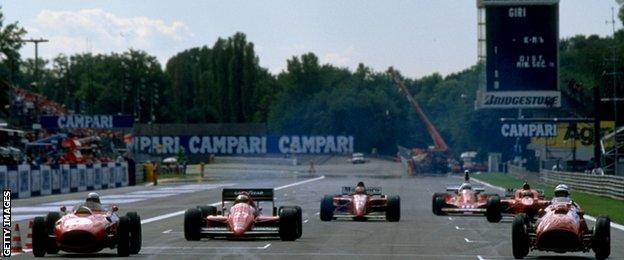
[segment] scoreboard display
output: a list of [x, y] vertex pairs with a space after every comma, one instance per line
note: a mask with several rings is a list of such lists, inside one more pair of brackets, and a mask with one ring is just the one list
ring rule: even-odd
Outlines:
[[[485, 37], [486, 49], [486, 61], [485, 65], [486, 73], [484, 107], [513, 108], [534, 108], [556, 106], [560, 106], [560, 97], [558, 77], [559, 14], [558, 1], [527, 1], [490, 1], [484, 0], [485, 5], [486, 31]], [[492, 4], [487, 2], [497, 2]]]

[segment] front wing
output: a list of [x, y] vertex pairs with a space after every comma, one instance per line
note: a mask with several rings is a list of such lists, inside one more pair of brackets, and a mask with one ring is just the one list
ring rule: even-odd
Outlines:
[[[244, 233], [243, 237], [270, 237], [279, 236], [279, 227], [254, 227], [253, 229], [249, 230]], [[200, 234], [204, 237], [234, 237], [233, 232], [226, 227], [205, 227], [201, 229]]]

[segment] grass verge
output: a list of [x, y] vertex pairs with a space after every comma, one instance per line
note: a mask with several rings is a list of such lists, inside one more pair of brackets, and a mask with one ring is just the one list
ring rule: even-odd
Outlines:
[[[571, 190], [571, 198], [578, 203], [585, 211], [588, 214], [596, 217], [602, 215], [608, 215], [613, 222], [624, 224], [624, 201], [620, 200], [588, 193]], [[524, 182], [524, 180], [502, 173], [483, 173], [478, 175], [474, 175], [474, 178], [496, 186], [507, 188], [520, 188]], [[547, 197], [552, 197], [554, 186], [541, 183], [529, 183], [532, 188], [543, 189]]]

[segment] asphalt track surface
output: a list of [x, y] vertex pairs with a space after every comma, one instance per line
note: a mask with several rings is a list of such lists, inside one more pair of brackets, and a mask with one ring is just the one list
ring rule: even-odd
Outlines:
[[[401, 165], [394, 162], [374, 160], [366, 164], [350, 165], [343, 157], [334, 157], [318, 167], [315, 176], [308, 175], [306, 166], [236, 165], [211, 165], [208, 169], [210, 178], [200, 183], [170, 183], [165, 185], [129, 187], [102, 191], [101, 195], [109, 201], [119, 200], [120, 214], [130, 210], [139, 212], [143, 222], [143, 245], [141, 253], [130, 258], [161, 259], [387, 259], [513, 259], [511, 252], [511, 224], [508, 218], [497, 224], [488, 223], [484, 217], [456, 216], [434, 216], [431, 211], [431, 197], [433, 192], [444, 191], [445, 185], [461, 183], [461, 176], [427, 177], [404, 177]], [[277, 239], [231, 240], [216, 240], [186, 241], [183, 236], [183, 211], [189, 207], [220, 202], [221, 187], [276, 187], [276, 205], [300, 205], [303, 209], [303, 237], [293, 242], [284, 242]], [[379, 221], [356, 222], [350, 221], [321, 222], [318, 215], [321, 196], [339, 193], [341, 186], [352, 186], [363, 180], [367, 186], [380, 186], [387, 195], [401, 195], [401, 221], [395, 223]], [[35, 215], [47, 206], [57, 207], [58, 203], [84, 199], [86, 192], [27, 199], [13, 201], [14, 208], [23, 216]], [[525, 259], [593, 259], [593, 253], [581, 253], [559, 254], [534, 251]], [[624, 231], [611, 229], [612, 251], [610, 259], [624, 259]], [[97, 254], [72, 254], [46, 255], [46, 257], [91, 258], [116, 258], [115, 250], [107, 249]], [[22, 219], [22, 238], [24, 241], [28, 223]], [[27, 252], [14, 257], [19, 258], [33, 258], [32, 253]], [[486, 192], [496, 192], [487, 188]]]

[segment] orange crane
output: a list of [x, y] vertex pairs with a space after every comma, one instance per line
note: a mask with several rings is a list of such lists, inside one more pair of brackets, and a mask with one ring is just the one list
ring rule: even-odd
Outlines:
[[414, 164], [413, 169], [417, 172], [427, 172], [431, 171], [438, 172], [446, 172], [449, 147], [439, 133], [433, 124], [426, 115], [418, 103], [414, 98], [392, 67], [390, 67], [388, 71], [395, 82], [399, 87], [400, 91], [405, 95], [408, 101], [420, 119], [425, 125], [434, 145], [434, 149], [415, 149], [414, 155], [410, 161]]

